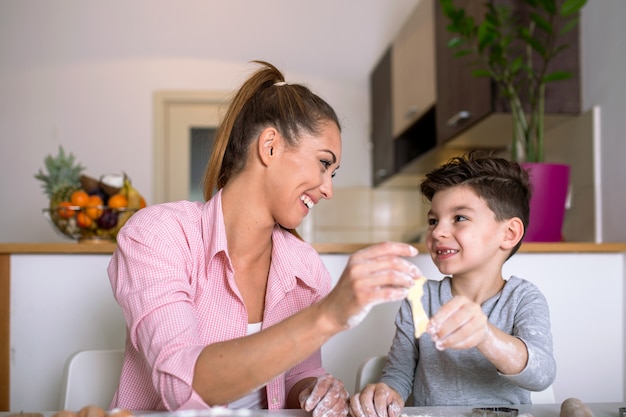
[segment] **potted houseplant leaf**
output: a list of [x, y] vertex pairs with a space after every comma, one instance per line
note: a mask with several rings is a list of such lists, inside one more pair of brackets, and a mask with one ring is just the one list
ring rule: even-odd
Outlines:
[[[530, 227], [526, 232], [525, 241], [560, 241], [569, 179], [569, 166], [561, 164], [547, 164], [545, 160], [544, 141], [544, 111], [546, 84], [570, 78], [572, 73], [564, 71], [551, 71], [550, 65], [558, 54], [568, 47], [561, 36], [577, 26], [580, 10], [587, 0], [492, 0], [485, 3], [484, 14], [478, 18], [467, 13], [463, 7], [456, 7], [454, 0], [439, 0], [443, 14], [449, 19], [447, 30], [454, 35], [448, 42], [448, 47], [452, 49], [457, 57], [471, 55], [476, 58], [472, 73], [475, 77], [488, 77], [496, 84], [499, 96], [507, 101], [512, 119], [511, 159], [520, 163], [529, 171], [534, 189], [531, 205]], [[555, 210], [540, 206], [542, 194], [557, 198]], [[556, 176], [542, 180], [539, 175], [547, 170], [549, 175], [554, 167]], [[556, 187], [557, 181], [565, 182], [561, 188]], [[549, 189], [543, 190], [543, 185], [549, 185]]]

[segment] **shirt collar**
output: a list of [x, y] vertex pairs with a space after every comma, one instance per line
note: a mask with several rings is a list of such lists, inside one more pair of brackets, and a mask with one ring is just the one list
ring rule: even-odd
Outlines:
[[206, 258], [208, 262], [219, 253], [223, 252], [228, 255], [226, 233], [222, 207], [222, 191], [220, 188], [215, 195], [204, 204], [202, 216], [202, 234], [206, 249]]
[[[319, 280], [314, 278], [308, 262], [304, 258], [312, 249], [309, 244], [301, 240], [277, 224], [272, 233], [273, 248], [270, 274], [274, 273], [278, 281], [285, 292], [294, 288], [296, 284], [296, 279], [302, 280], [304, 284], [315, 289], [319, 289]], [[203, 211], [203, 237], [207, 251], [207, 260], [211, 260], [216, 254], [223, 252], [226, 257], [231, 268], [228, 252], [224, 219], [222, 208], [222, 192], [220, 188], [211, 199], [204, 204]]]

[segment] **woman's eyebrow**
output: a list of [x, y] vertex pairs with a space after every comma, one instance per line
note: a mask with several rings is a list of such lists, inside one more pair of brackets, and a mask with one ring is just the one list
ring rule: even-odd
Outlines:
[[336, 156], [333, 151], [332, 151], [328, 149], [322, 149], [323, 152], [326, 152], [331, 154], [332, 158], [332, 162], [333, 164], [337, 162], [337, 160]]

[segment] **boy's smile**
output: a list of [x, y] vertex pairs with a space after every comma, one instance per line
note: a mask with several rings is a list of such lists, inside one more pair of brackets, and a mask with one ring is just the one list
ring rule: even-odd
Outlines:
[[438, 192], [433, 196], [431, 209], [428, 215], [428, 223], [427, 246], [434, 262], [442, 273], [450, 275], [465, 274], [478, 271], [491, 271], [494, 266], [499, 267], [503, 261], [502, 256], [497, 256], [500, 252], [500, 244], [506, 228], [506, 222], [497, 222], [493, 211], [489, 208], [485, 200], [481, 199], [469, 186], [459, 185]]

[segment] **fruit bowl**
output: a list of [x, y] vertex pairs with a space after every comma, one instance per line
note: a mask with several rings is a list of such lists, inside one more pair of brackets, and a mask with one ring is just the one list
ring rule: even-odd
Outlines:
[[120, 174], [106, 174], [96, 178], [83, 174], [85, 167], [78, 163], [71, 153], [67, 154], [60, 145], [58, 156], [49, 155], [44, 159], [45, 171], [41, 169], [34, 177], [42, 183], [42, 187], [49, 200], [49, 207], [43, 209], [43, 215], [60, 235], [81, 242], [115, 242], [118, 231], [136, 211], [146, 206], [146, 202], [142, 195], [135, 189], [126, 173]]
[[131, 215], [135, 213], [138, 209], [125, 208], [112, 208], [106, 205], [86, 206], [78, 206], [63, 204], [43, 209], [43, 215], [52, 225], [55, 230], [62, 236], [81, 242], [93, 243], [104, 242], [114, 242], [118, 232]]

